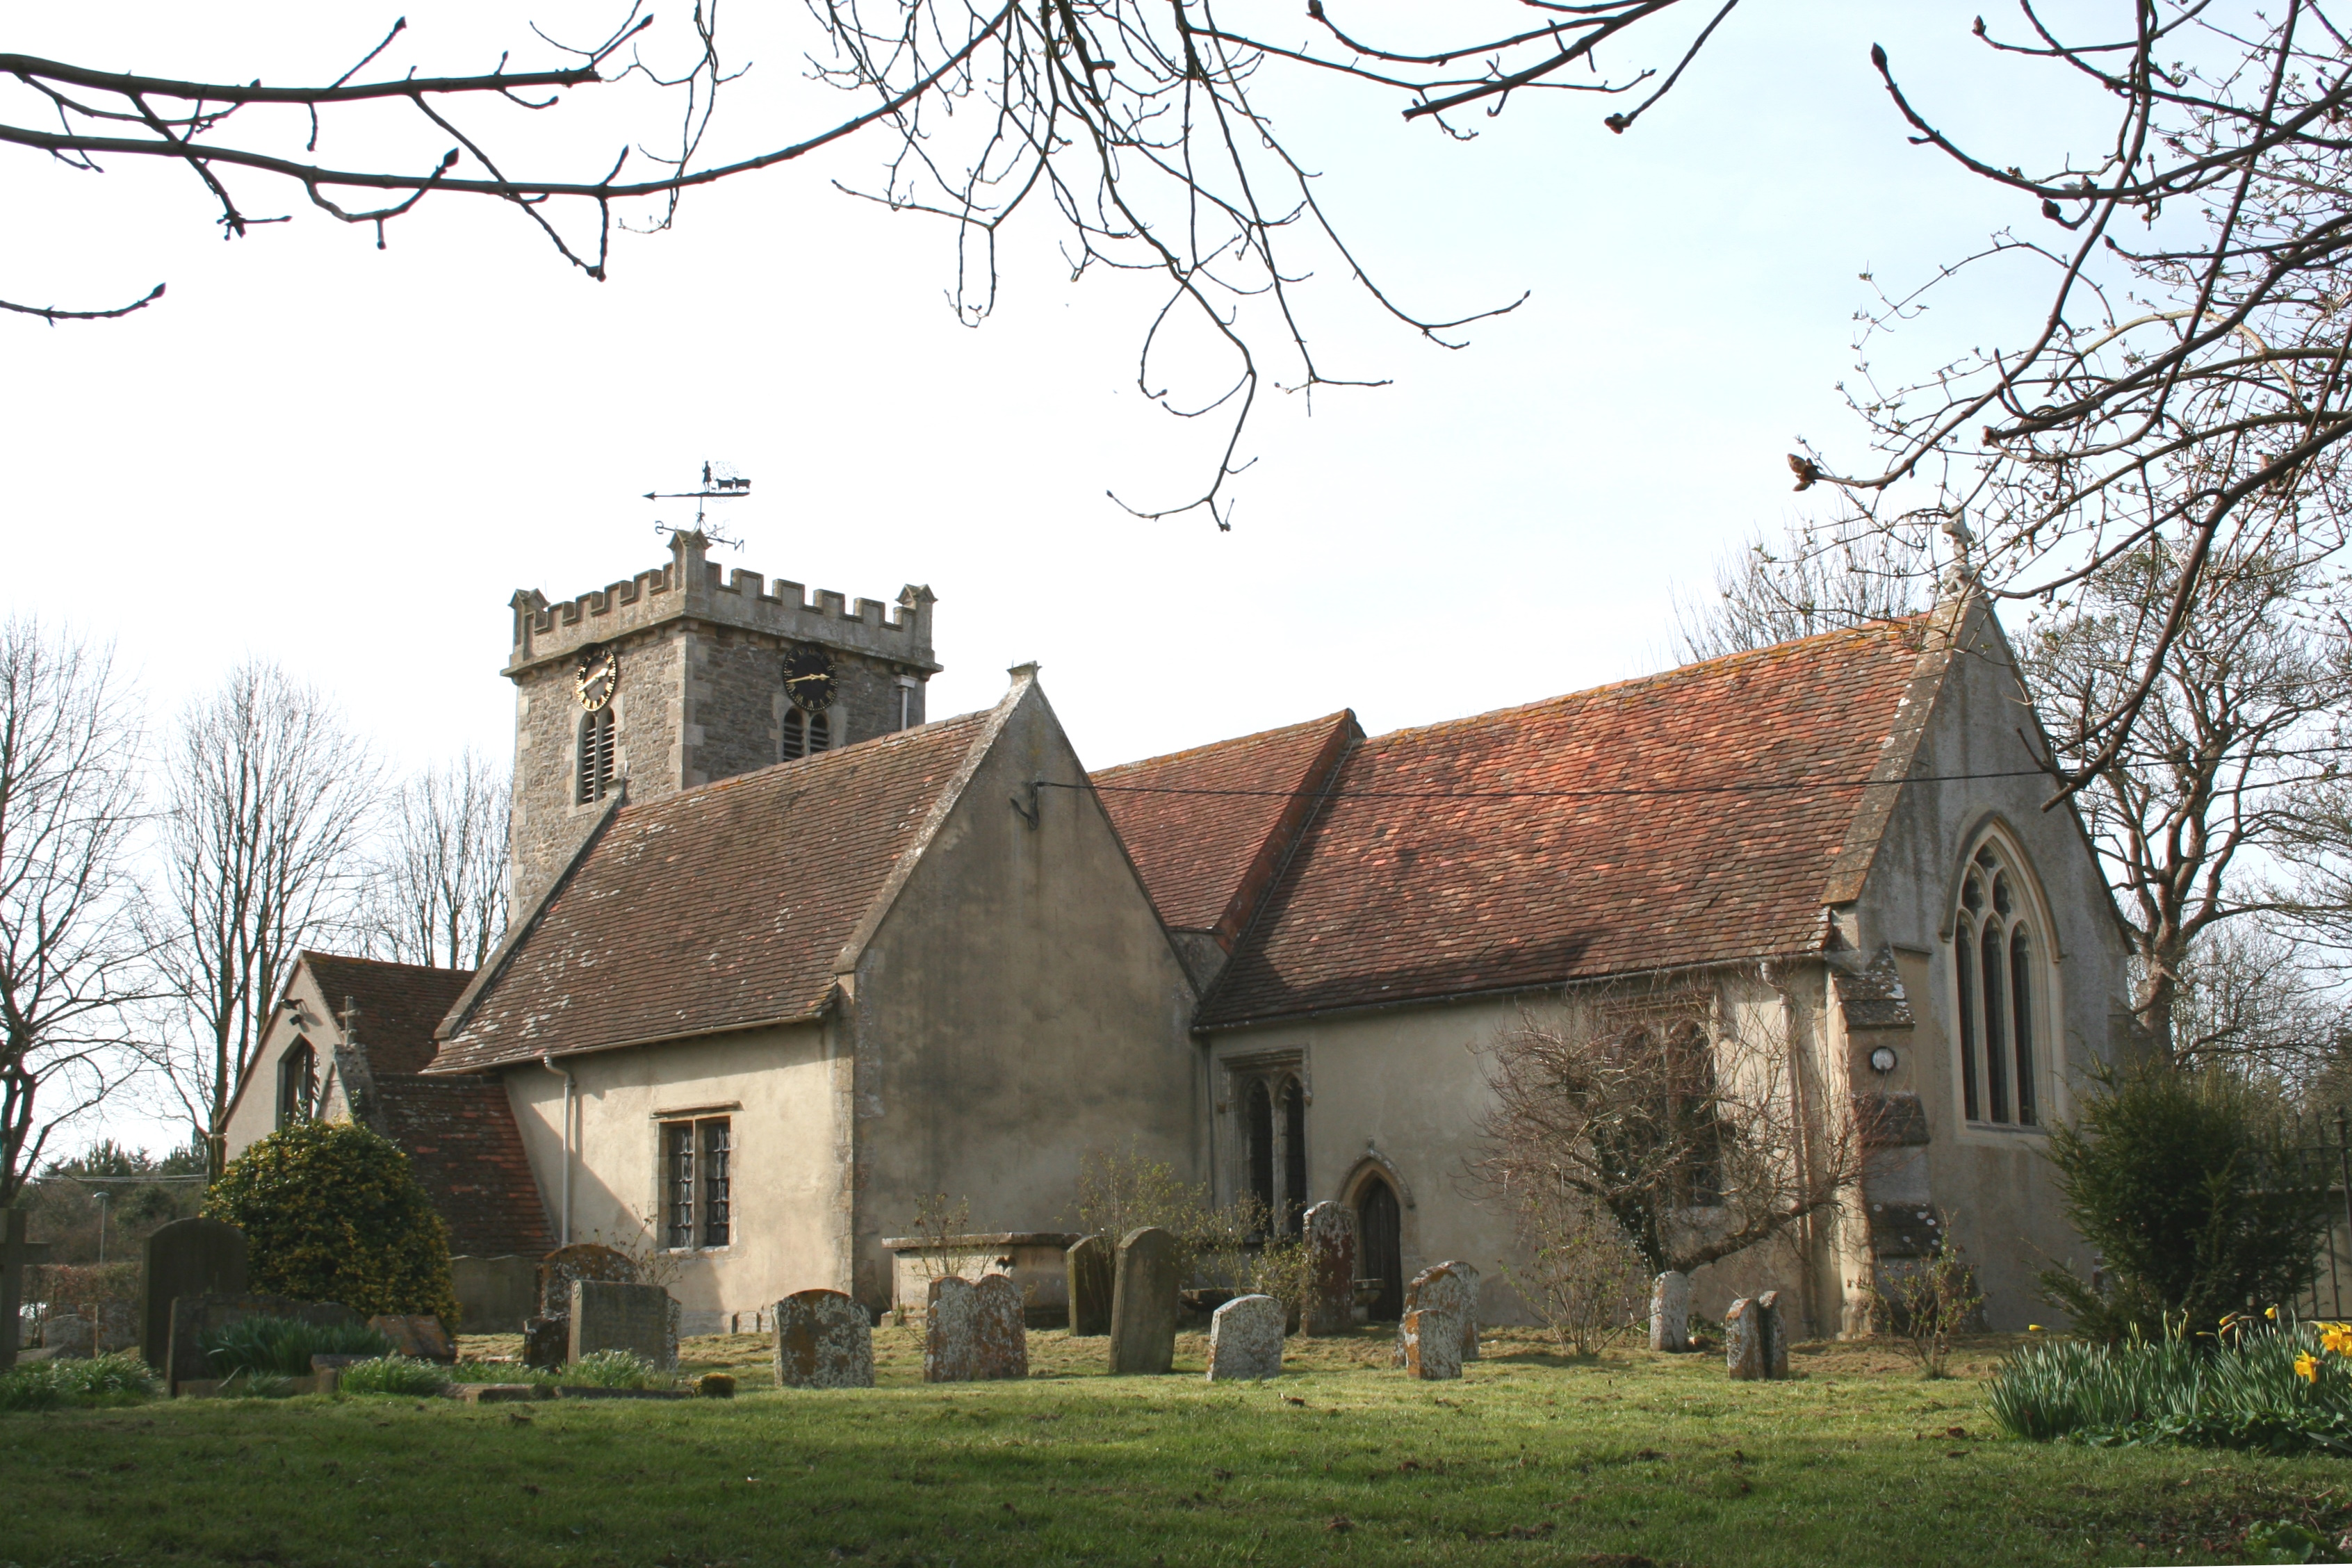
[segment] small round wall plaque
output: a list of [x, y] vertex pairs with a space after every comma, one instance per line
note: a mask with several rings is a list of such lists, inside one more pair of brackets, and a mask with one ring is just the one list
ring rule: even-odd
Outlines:
[[1875, 1072], [1883, 1075], [1892, 1072], [1897, 1064], [1896, 1053], [1889, 1047], [1880, 1047], [1872, 1051], [1868, 1058], [1869, 1064]]

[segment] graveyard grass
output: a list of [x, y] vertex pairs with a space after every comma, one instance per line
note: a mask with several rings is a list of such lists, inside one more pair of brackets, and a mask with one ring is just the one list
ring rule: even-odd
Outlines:
[[[2000, 1439], [1987, 1419], [1982, 1382], [2011, 1341], [1970, 1342], [1948, 1381], [1926, 1382], [1886, 1345], [1800, 1345], [1788, 1383], [1730, 1384], [1719, 1353], [1669, 1357], [1631, 1348], [1580, 1363], [1532, 1333], [1501, 1331], [1459, 1383], [1416, 1383], [1388, 1368], [1389, 1332], [1286, 1344], [1286, 1375], [1266, 1384], [1206, 1384], [1202, 1335], [1180, 1337], [1173, 1377], [1105, 1377], [1106, 1341], [1034, 1332], [1030, 1381], [924, 1386], [915, 1330], [877, 1330], [875, 1391], [775, 1391], [762, 1336], [688, 1340], [684, 1373], [730, 1370], [745, 1391], [734, 1400], [556, 1402], [483, 1406], [408, 1398], [159, 1401], [133, 1407], [0, 1415], [0, 1564], [188, 1563], [617, 1564], [1214, 1563], [1688, 1564], [2105, 1563], [2262, 1561], [2243, 1544], [2248, 1526], [2291, 1519], [2334, 1542], [2352, 1522], [2343, 1462], [2199, 1450], [2095, 1449]], [[515, 1343], [470, 1340], [469, 1355]]]

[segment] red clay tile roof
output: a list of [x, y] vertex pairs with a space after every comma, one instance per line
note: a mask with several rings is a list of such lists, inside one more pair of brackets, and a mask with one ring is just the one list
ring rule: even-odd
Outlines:
[[377, 1079], [373, 1123], [404, 1150], [447, 1227], [451, 1253], [461, 1256], [543, 1255], [553, 1247], [544, 1208], [503, 1083], [495, 1079], [402, 1076]]
[[929, 724], [618, 810], [501, 960], [430, 1067], [435, 1074], [475, 1071], [520, 1061], [817, 1016], [831, 996], [835, 961], [995, 715], [986, 710]]
[[[1925, 617], [1796, 641], [1559, 699], [1364, 741], [1347, 756], [1334, 789], [1200, 1012], [1203, 1025], [1227, 1026], [1321, 1010], [1538, 986], [1580, 978], [1805, 952], [1819, 947], [1826, 882], [1864, 794], [1844, 782], [1871, 776], [1927, 639]], [[1728, 793], [1553, 798], [1496, 792], [1565, 792], [1724, 785], [1801, 786]]]
[[317, 984], [330, 1010], [340, 1018], [347, 999], [358, 1005], [352, 1036], [363, 1047], [370, 1066], [377, 1075], [416, 1073], [434, 1058], [436, 1028], [473, 978], [473, 970], [438, 969], [306, 951], [300, 958]]
[[[1348, 746], [1362, 735], [1350, 710], [1317, 720], [1091, 773], [1090, 777], [1163, 921], [1171, 929], [1214, 931], [1228, 947], [1240, 932], [1314, 806], [1315, 797]], [[1222, 795], [1189, 791], [1257, 792]]]

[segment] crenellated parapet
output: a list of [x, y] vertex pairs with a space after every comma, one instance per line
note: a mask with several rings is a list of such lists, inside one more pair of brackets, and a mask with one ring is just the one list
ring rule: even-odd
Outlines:
[[841, 593], [819, 588], [812, 597], [802, 584], [778, 578], [771, 588], [761, 574], [740, 569], [725, 574], [709, 559], [706, 536], [689, 530], [673, 536], [671, 563], [567, 600], [551, 602], [536, 590], [521, 590], [512, 596], [513, 643], [506, 673], [510, 679], [576, 655], [580, 649], [675, 621], [688, 620], [868, 655], [929, 674], [941, 668], [932, 657], [932, 594], [927, 586], [908, 584], [893, 605], [861, 596], [852, 603]]

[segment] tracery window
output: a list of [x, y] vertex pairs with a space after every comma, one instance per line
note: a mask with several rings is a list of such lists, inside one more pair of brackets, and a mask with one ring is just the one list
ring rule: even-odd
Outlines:
[[805, 713], [798, 707], [788, 707], [784, 717], [782, 742], [782, 760], [794, 760], [828, 750], [832, 740], [829, 717], [825, 712]]
[[2028, 1127], [2040, 1125], [2040, 1070], [2047, 1051], [2046, 987], [2025, 884], [1996, 842], [1989, 840], [1977, 850], [1964, 871], [1954, 923], [1953, 945], [1962, 1110], [1967, 1121]]
[[609, 794], [615, 778], [615, 741], [614, 710], [608, 706], [583, 715], [579, 734], [576, 801], [583, 805], [602, 800]]
[[306, 1039], [299, 1039], [283, 1054], [279, 1063], [277, 1126], [280, 1128], [317, 1119], [319, 1107], [320, 1088], [316, 1051]]

